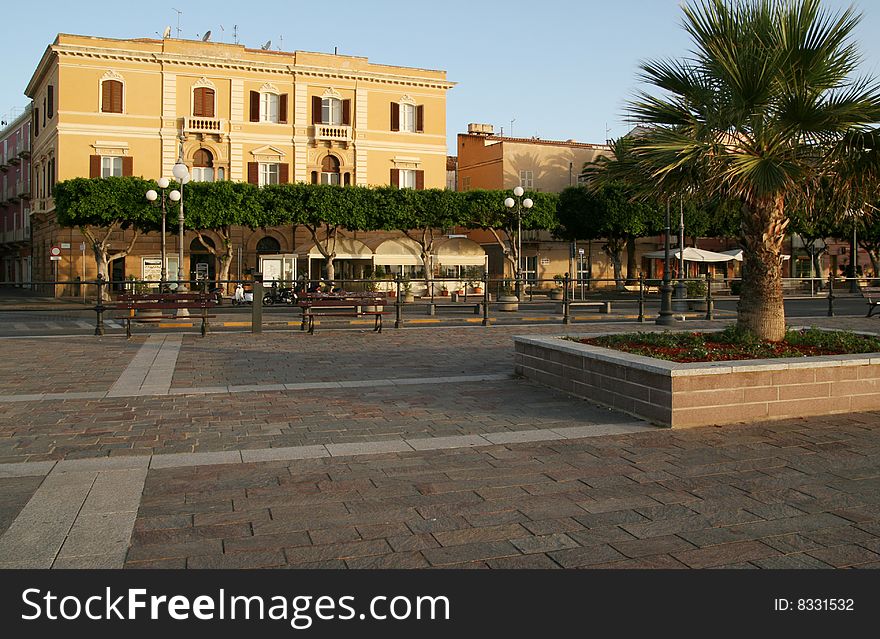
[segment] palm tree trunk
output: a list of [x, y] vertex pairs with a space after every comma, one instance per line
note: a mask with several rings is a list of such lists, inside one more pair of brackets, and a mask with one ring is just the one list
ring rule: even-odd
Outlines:
[[626, 278], [626, 284], [631, 285], [638, 281], [638, 264], [636, 258], [636, 238], [633, 236], [628, 236], [626, 242], [627, 257]]
[[770, 341], [781, 341], [785, 335], [785, 317], [782, 290], [782, 249], [788, 222], [784, 214], [784, 201], [781, 195], [766, 197], [744, 204], [743, 217], [743, 241], [744, 245], [742, 290], [738, 306], [737, 325], [762, 339]]

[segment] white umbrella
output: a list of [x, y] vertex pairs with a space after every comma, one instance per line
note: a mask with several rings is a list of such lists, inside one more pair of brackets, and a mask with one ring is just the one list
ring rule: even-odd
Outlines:
[[[699, 262], [727, 262], [736, 259], [732, 254], [720, 253], [699, 249], [692, 247], [685, 247], [683, 254], [684, 261]], [[644, 254], [643, 257], [651, 259], [665, 259], [665, 251], [661, 250]], [[680, 249], [670, 250], [670, 259], [679, 260]]]
[[[743, 261], [743, 249], [733, 249], [726, 251], [721, 252], [726, 255], [732, 256], [732, 259], [741, 262]], [[792, 256], [788, 255], [783, 255], [783, 260], [788, 260]]]

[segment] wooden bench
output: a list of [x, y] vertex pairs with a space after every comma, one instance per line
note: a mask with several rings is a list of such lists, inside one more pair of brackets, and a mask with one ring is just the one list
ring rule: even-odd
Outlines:
[[483, 302], [473, 303], [441, 303], [429, 302], [427, 305], [427, 315], [432, 316], [436, 315], [436, 308], [472, 309], [475, 315], [481, 315], [483, 308]]
[[576, 307], [599, 307], [599, 312], [607, 314], [611, 313], [611, 301], [573, 301], [569, 303], [569, 308]]
[[[217, 304], [212, 294], [198, 292], [189, 292], [185, 293], [121, 293], [116, 300], [104, 308], [111, 311], [129, 311], [126, 316], [118, 318], [126, 321], [126, 337], [131, 338], [131, 322], [154, 323], [174, 320], [181, 321], [179, 317], [166, 312], [172, 310], [198, 310], [201, 321], [201, 336], [206, 336], [208, 329], [208, 319], [216, 316], [207, 314], [209, 310]], [[135, 315], [141, 310], [159, 311], [160, 315]]]
[[[301, 330], [306, 330], [310, 334], [314, 333], [316, 318], [327, 317], [354, 317], [373, 316], [375, 320], [373, 332], [382, 333], [382, 319], [384, 315], [390, 313], [383, 308], [388, 304], [386, 293], [367, 293], [313, 293], [305, 294], [298, 303], [303, 313]], [[376, 310], [365, 311], [364, 307], [376, 307]], [[314, 312], [314, 309], [331, 309], [326, 311]], [[336, 310], [338, 309], [353, 309], [351, 310]]]

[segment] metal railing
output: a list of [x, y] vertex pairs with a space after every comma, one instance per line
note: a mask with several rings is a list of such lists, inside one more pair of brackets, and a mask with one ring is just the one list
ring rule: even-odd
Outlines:
[[[212, 293], [223, 308], [222, 312], [239, 314], [251, 311], [251, 332], [261, 332], [265, 311], [278, 318], [289, 312], [306, 312], [295, 303], [283, 303], [279, 290], [295, 284], [298, 290], [348, 293], [373, 292], [384, 293], [398, 328], [421, 315], [425, 323], [424, 315], [433, 316], [442, 311], [466, 311], [457, 318], [487, 326], [507, 319], [569, 323], [587, 318], [576, 313], [584, 307], [597, 310], [601, 319], [653, 321], [660, 303], [659, 281], [641, 276], [629, 284], [617, 281], [618, 289], [595, 288], [587, 294], [579, 295], [582, 281], [566, 276], [550, 279], [530, 279], [521, 283], [521, 296], [515, 296], [515, 282], [509, 279], [484, 277], [473, 279], [444, 278], [412, 279], [401, 277], [370, 279], [337, 278], [332, 281], [316, 280], [278, 281], [277, 287], [257, 280], [189, 280], [183, 281], [82, 279], [23, 282], [0, 282], [0, 286], [14, 286], [29, 289], [48, 299], [37, 311], [25, 298], [20, 305], [5, 304], [0, 312], [95, 312], [102, 327], [106, 302], [119, 293], [150, 293], [179, 291], [181, 283], [185, 290]], [[715, 279], [707, 276], [673, 281], [678, 291], [673, 300], [673, 315], [715, 320], [717, 303], [725, 301], [729, 312], [731, 302], [737, 299], [738, 279]], [[820, 312], [834, 317], [841, 299], [861, 299], [872, 280], [834, 277], [820, 283], [787, 278], [785, 300], [817, 300], [828, 306]], [[253, 295], [246, 309], [243, 304], [232, 309], [232, 292], [237, 283]], [[848, 309], [851, 315], [855, 307], [850, 302]], [[59, 302], [79, 302], [76, 306]], [[8, 241], [10, 231], [2, 236]]]

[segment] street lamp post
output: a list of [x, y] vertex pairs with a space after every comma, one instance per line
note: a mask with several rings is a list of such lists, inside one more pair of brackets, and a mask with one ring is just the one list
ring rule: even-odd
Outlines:
[[[169, 178], [162, 177], [156, 182], [161, 192], [161, 209], [162, 213], [161, 226], [160, 246], [161, 258], [160, 283], [160, 291], [164, 292], [166, 287], [167, 279], [166, 237], [166, 195], [165, 191], [169, 185]], [[149, 189], [146, 194], [147, 201], [155, 202], [159, 196], [155, 190]]]
[[670, 216], [670, 203], [667, 199], [666, 219], [664, 249], [664, 270], [661, 289], [661, 303], [659, 315], [656, 319], [656, 324], [661, 325], [670, 325], [674, 324], [672, 308], [672, 288], [670, 274], [670, 233], [671, 229]]
[[520, 185], [514, 188], [513, 193], [516, 199], [509, 197], [505, 199], [504, 203], [507, 208], [517, 207], [517, 248], [516, 279], [516, 297], [520, 298], [522, 279], [522, 242], [521, 238], [522, 232], [522, 208], [529, 209], [533, 206], [533, 201], [529, 198], [523, 199], [524, 190]]

